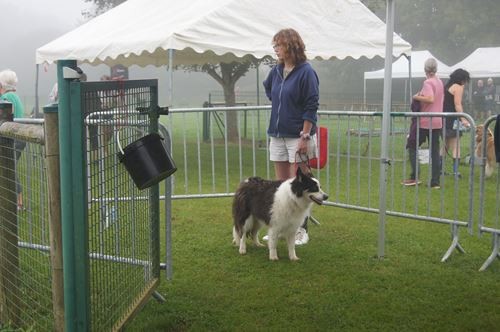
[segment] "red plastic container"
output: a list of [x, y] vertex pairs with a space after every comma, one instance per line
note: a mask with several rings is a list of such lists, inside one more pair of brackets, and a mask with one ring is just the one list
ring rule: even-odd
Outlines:
[[321, 169], [326, 165], [328, 154], [328, 128], [324, 127], [318, 127], [317, 131], [316, 136], [317, 141], [316, 141], [319, 151], [319, 158], [314, 158], [310, 160], [310, 168]]

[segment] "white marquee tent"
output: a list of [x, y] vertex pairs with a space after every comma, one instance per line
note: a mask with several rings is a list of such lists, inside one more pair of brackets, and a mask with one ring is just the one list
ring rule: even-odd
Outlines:
[[[387, 140], [389, 136], [391, 87], [390, 73], [391, 69], [389, 65], [392, 57], [411, 53], [411, 45], [393, 32], [395, 0], [387, 0], [387, 25], [368, 9], [358, 0], [194, 0], [187, 1], [166, 0], [130, 0], [36, 50], [36, 64], [52, 63], [58, 60], [75, 60], [90, 64], [155, 65], [169, 64], [170, 69], [177, 64], [228, 62], [247, 57], [262, 58], [275, 55], [271, 45], [272, 36], [282, 28], [294, 28], [300, 33], [306, 45], [307, 55], [310, 59], [352, 58], [381, 56], [385, 58], [387, 68], [384, 81], [384, 107], [382, 127], [381, 160], [388, 160]], [[387, 162], [381, 166], [380, 187], [379, 241], [378, 256], [383, 257], [385, 223], [386, 177], [389, 168]]]
[[[411, 83], [409, 84], [411, 78], [425, 78], [424, 65], [425, 61], [429, 58], [435, 58], [438, 64], [438, 75], [442, 78], [446, 80], [449, 75], [453, 70], [453, 69], [436, 58], [433, 54], [427, 50], [420, 51], [412, 51], [411, 56], [407, 57], [403, 55], [398, 59], [392, 63], [392, 78], [406, 79], [405, 84], [405, 89], [411, 90]], [[366, 103], [366, 81], [372, 79], [384, 79], [385, 67], [379, 70], [366, 72], [364, 74], [364, 100]]]
[[[427, 50], [420, 51], [412, 51], [411, 55], [408, 60], [405, 56], [402, 56], [392, 64], [392, 78], [410, 78], [410, 58], [411, 60], [411, 77], [416, 78], [425, 78], [424, 65], [425, 61], [429, 58], [435, 58], [438, 63], [438, 73], [440, 77], [447, 77], [452, 72], [452, 68], [442, 62]], [[384, 79], [384, 68], [379, 70], [366, 72], [364, 74], [364, 79]]]
[[497, 59], [500, 59], [500, 47], [490, 47], [486, 48], [478, 48], [463, 60], [451, 67], [454, 69], [458, 68], [462, 68], [468, 71], [473, 78], [500, 77], [500, 61]]
[[[205, 0], [191, 0], [187, 2], [172, 0], [129, 0], [36, 50], [36, 63], [52, 63], [60, 59], [71, 60], [94, 64], [153, 65], [169, 65], [169, 50], [176, 50], [173, 64], [229, 62], [245, 56], [251, 56], [258, 59], [275, 54], [271, 46], [272, 35], [282, 28], [291, 27], [297, 30], [305, 41], [308, 58], [328, 59], [333, 58], [384, 56], [386, 40], [384, 23], [358, 0]], [[394, 33], [393, 56], [411, 52], [411, 45]]]

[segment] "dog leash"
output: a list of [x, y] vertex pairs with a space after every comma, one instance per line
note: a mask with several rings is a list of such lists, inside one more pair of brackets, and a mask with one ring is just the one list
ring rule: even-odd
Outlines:
[[[295, 163], [296, 167], [295, 171], [297, 171], [298, 166], [299, 168], [299, 163], [303, 163], [306, 165], [309, 172], [312, 173], [312, 170], [310, 166], [310, 160], [307, 154], [305, 154], [304, 153], [305, 159], [303, 158], [303, 154], [302, 154], [297, 151], [296, 150], [295, 157]], [[299, 157], [297, 160], [297, 156]], [[297, 162], [298, 160], [299, 158], [299, 162]]]
[[[299, 157], [299, 162], [305, 163], [308, 169], [309, 173], [313, 174], [312, 173], [312, 170], [310, 166], [310, 160], [307, 154], [305, 154], [305, 160], [303, 159], [302, 154], [301, 154], [297, 151], [295, 155], [295, 164], [296, 166], [295, 170], [296, 172], [299, 166], [297, 162], [297, 154]], [[311, 215], [308, 216], [308, 217], [314, 224], [319, 226], [320, 224], [320, 222]]]

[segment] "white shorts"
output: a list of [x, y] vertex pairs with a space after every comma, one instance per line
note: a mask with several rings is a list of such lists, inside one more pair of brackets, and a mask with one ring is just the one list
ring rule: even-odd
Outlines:
[[270, 161], [287, 161], [291, 163], [306, 161], [308, 156], [309, 159], [316, 158], [317, 154], [316, 135], [313, 135], [309, 141], [308, 139], [307, 158], [305, 154], [300, 155], [296, 153], [297, 149], [298, 143], [301, 138], [270, 137], [270, 143], [269, 147], [270, 151]]

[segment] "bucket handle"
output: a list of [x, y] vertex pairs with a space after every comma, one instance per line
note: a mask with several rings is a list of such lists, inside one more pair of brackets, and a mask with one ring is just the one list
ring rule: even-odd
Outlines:
[[[120, 142], [119, 134], [120, 130], [116, 130], [115, 132], [116, 136], [116, 142], [118, 146], [119, 150], [122, 156], [123, 155], [125, 154]], [[134, 129], [138, 131], [142, 134], [144, 135], [145, 133], [145, 131], [139, 129], [134, 127], [131, 127]], [[164, 138], [160, 135], [158, 134], [163, 141]]]

